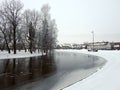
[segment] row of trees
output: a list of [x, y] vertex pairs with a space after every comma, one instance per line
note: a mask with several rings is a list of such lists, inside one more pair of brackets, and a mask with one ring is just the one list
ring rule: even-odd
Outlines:
[[16, 50], [20, 50], [24, 49], [26, 52], [27, 48], [30, 52], [31, 53], [35, 52], [36, 50], [41, 51], [47, 53], [53, 49], [56, 44], [56, 40], [57, 34], [56, 36], [57, 31], [57, 27], [56, 23], [54, 19], [51, 19], [50, 12], [49, 14], [50, 8], [48, 4], [42, 6], [41, 11], [31, 10], [30, 9], [26, 10], [23, 11], [23, 5], [21, 1], [19, 0], [7, 0], [3, 2], [0, 7], [0, 49], [3, 50], [8, 50], [8, 51], [10, 54], [12, 49], [14, 52], [14, 54], [16, 54]]

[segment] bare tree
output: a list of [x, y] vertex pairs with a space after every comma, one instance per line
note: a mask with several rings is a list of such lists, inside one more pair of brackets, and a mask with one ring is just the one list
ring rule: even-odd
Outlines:
[[29, 10], [25, 10], [25, 12], [23, 14], [23, 19], [24, 17], [23, 21], [23, 25], [25, 29], [26, 33], [25, 32], [26, 36], [25, 34], [26, 38], [26, 42], [27, 40], [29, 47], [28, 45], [29, 49], [29, 50], [31, 53], [36, 50], [36, 43], [38, 38], [36, 38], [36, 31], [40, 28], [38, 27], [39, 21], [39, 16], [40, 16], [38, 12], [39, 11], [31, 10], [33, 11]]
[[19, 29], [17, 31], [17, 38], [16, 36], [17, 40], [17, 49], [21, 50], [24, 49], [26, 53], [27, 50], [25, 37], [25, 32], [23, 28], [25, 28], [21, 26], [23, 25], [19, 26]]
[[8, 41], [9, 37], [7, 36], [11, 35], [9, 33], [9, 28], [8, 30], [9, 27], [7, 23], [7, 21], [5, 17], [0, 13], [0, 30], [3, 35], [4, 40], [5, 44], [6, 48], [7, 46], [8, 53], [10, 53], [9, 40]]
[[8, 21], [9, 24], [11, 25], [13, 34], [13, 46], [14, 54], [16, 54], [16, 31], [18, 26], [21, 19], [21, 11], [23, 7], [23, 4], [19, 1], [21, 0], [10, 0], [8, 1], [4, 1], [2, 4], [1, 11], [0, 11]]
[[30, 53], [32, 53], [34, 48], [34, 41], [35, 35], [35, 31], [33, 27], [32, 22], [30, 22], [29, 27], [29, 42], [30, 40], [29, 47]]

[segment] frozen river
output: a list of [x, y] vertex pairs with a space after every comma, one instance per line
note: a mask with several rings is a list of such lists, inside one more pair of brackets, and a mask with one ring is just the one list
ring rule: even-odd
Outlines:
[[43, 56], [27, 58], [15, 59], [8, 59], [0, 60], [0, 90], [41, 90], [59, 90], [71, 85], [89, 76], [95, 72], [96, 72], [98, 68], [100, 68], [104, 65], [106, 61], [102, 58], [95, 56], [77, 53], [71, 51], [63, 50], [58, 50], [54, 52], [54, 54], [47, 56]]

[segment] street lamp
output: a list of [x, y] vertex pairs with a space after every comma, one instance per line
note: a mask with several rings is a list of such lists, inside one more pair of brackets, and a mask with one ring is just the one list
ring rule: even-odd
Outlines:
[[93, 45], [93, 52], [94, 50], [94, 31], [90, 32], [92, 33]]

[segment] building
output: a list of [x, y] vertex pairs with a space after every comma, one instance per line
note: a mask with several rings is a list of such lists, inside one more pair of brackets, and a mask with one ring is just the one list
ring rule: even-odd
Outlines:
[[88, 43], [87, 45], [87, 49], [90, 50], [96, 49], [97, 50], [111, 50], [112, 49], [111, 44], [112, 43], [106, 42], [96, 42], [92, 43]]
[[120, 50], [120, 42], [112, 42], [112, 49], [116, 50]]
[[72, 48], [75, 49], [82, 49], [82, 45], [80, 44], [72, 44]]

